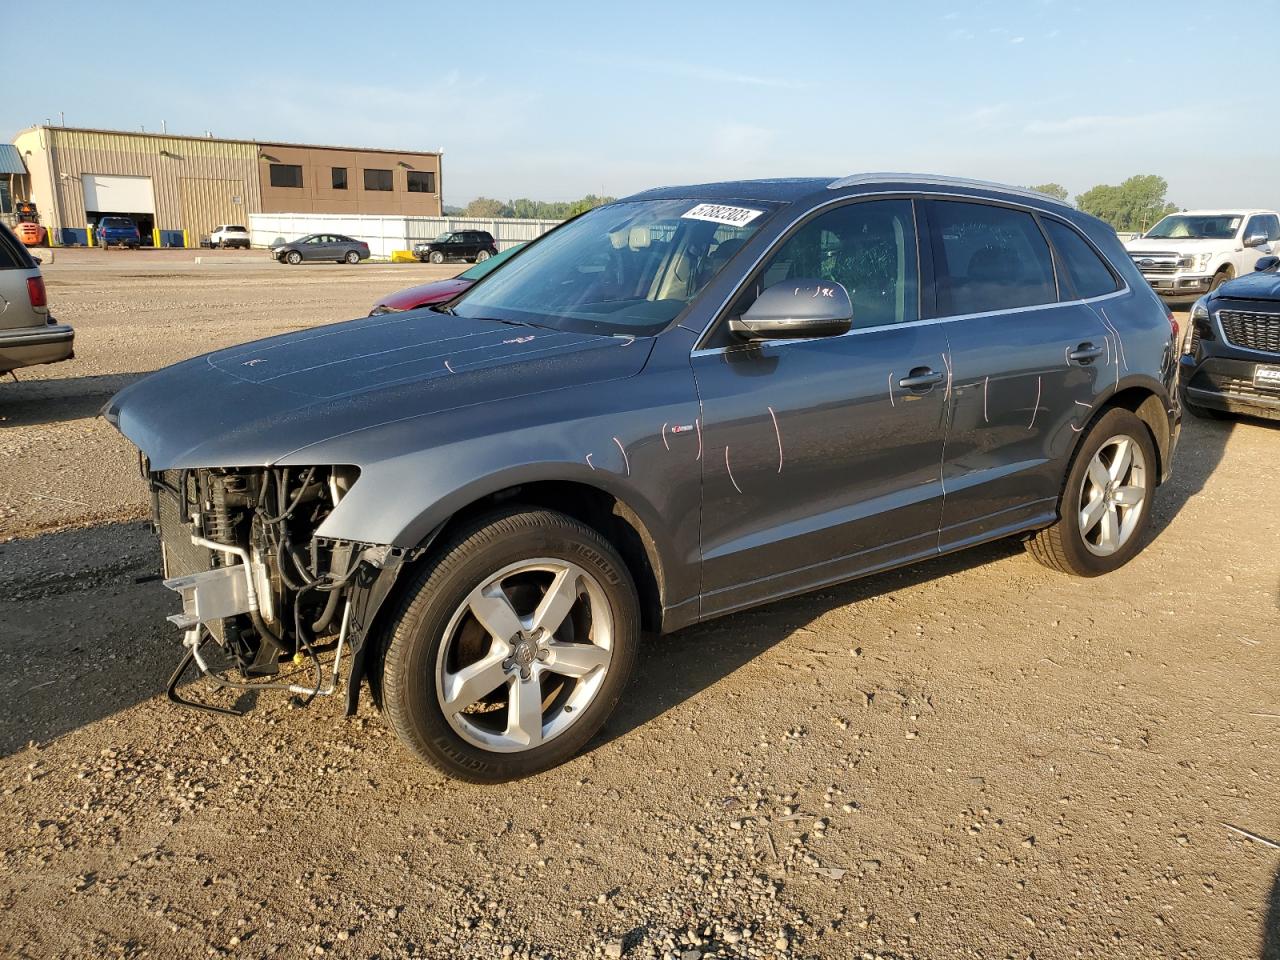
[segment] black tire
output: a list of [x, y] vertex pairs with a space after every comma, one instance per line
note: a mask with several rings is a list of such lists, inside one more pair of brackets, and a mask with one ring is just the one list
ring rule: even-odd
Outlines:
[[[1114, 407], [1101, 412], [1095, 419], [1075, 452], [1059, 499], [1058, 520], [1051, 526], [1038, 531], [1026, 543], [1027, 550], [1038, 562], [1057, 571], [1083, 577], [1093, 577], [1108, 573], [1124, 565], [1141, 550], [1149, 524], [1158, 471], [1158, 461], [1154, 443], [1147, 427], [1135, 414], [1126, 409]], [[1080, 528], [1080, 504], [1090, 464], [1097, 452], [1115, 437], [1127, 437], [1141, 450], [1145, 465], [1143, 481], [1144, 495], [1136, 525], [1123, 544], [1110, 555], [1100, 556], [1089, 549]]]
[[431, 263], [436, 264], [441, 264], [444, 262], [445, 258], [442, 252], [438, 251], [433, 251], [427, 256]]
[[1235, 273], [1234, 268], [1228, 265], [1220, 268], [1214, 276], [1213, 280], [1210, 287], [1210, 292], [1215, 291], [1224, 284], [1235, 278]]
[[480, 263], [486, 261], [492, 256], [490, 251], [482, 249], [476, 255], [473, 262]]
[[357, 251], [351, 250], [346, 253], [344, 259], [347, 264], [354, 265], [358, 264], [360, 261], [360, 257]]
[[[380, 687], [382, 708], [394, 733], [413, 754], [451, 777], [477, 783], [499, 783], [523, 777], [555, 767], [576, 755], [606, 722], [623, 693], [635, 663], [640, 633], [639, 605], [634, 584], [620, 555], [600, 534], [569, 516], [551, 510], [516, 508], [476, 519], [443, 545], [406, 586], [384, 629]], [[449, 623], [470, 593], [498, 571], [531, 558], [566, 559], [593, 576], [612, 617], [611, 661], [596, 693], [566, 729], [538, 746], [513, 752], [490, 751], [463, 738], [446, 717], [437, 694], [437, 668]]]
[[284, 258], [285, 262], [291, 265], [299, 265], [302, 260], [302, 256], [299, 251], [294, 250], [287, 253]]

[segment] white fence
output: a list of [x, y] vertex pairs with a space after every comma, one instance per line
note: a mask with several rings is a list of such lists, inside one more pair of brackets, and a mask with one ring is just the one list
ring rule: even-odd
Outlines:
[[389, 258], [394, 250], [411, 250], [414, 243], [456, 230], [484, 230], [492, 234], [499, 251], [536, 238], [562, 221], [550, 220], [489, 218], [300, 214], [251, 214], [249, 226], [253, 247], [267, 247], [278, 241], [291, 241], [313, 233], [331, 233], [349, 236], [368, 243], [373, 258]]

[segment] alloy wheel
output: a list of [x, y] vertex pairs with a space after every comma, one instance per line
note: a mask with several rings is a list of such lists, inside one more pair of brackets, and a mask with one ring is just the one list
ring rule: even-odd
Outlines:
[[603, 588], [593, 575], [572, 562], [551, 558], [535, 558], [511, 564], [491, 575], [468, 594], [449, 619], [436, 661], [435, 686], [438, 703], [451, 728], [469, 743], [489, 751], [510, 753], [532, 749], [564, 733], [578, 721], [597, 694], [610, 668], [613, 650], [613, 616]]
[[1139, 525], [1146, 503], [1147, 463], [1141, 446], [1127, 435], [1116, 435], [1104, 442], [1090, 460], [1081, 488], [1078, 507], [1080, 533], [1086, 548], [1096, 556], [1110, 556], [1127, 544]]

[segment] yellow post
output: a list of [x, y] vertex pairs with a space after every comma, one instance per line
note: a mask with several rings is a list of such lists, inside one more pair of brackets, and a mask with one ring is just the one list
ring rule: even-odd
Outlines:
[[96, 244], [94, 242], [93, 229], [92, 225], [88, 225], [86, 230], [87, 236], [87, 246], [92, 247]]
[[153, 228], [153, 247], [158, 249], [160, 246], [160, 230], [157, 228]]
[[182, 232], [183, 240], [183, 248], [189, 248], [189, 241], [188, 232], [185, 228]]

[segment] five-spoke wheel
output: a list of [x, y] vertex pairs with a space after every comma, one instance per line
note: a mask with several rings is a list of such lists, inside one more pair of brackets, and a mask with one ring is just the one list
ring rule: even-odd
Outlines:
[[411, 750], [450, 775], [481, 782], [495, 782], [528, 775], [565, 761], [584, 746], [611, 714], [633, 668], [639, 636], [638, 600], [627, 567], [612, 546], [593, 529], [564, 514], [531, 508], [483, 518], [461, 531], [425, 561], [406, 589], [387, 627], [381, 681], [382, 705], [393, 729]]

